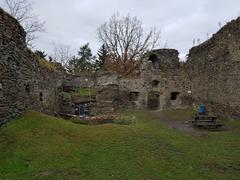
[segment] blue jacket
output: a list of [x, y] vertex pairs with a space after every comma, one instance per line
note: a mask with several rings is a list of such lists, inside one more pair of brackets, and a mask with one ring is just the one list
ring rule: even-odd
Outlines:
[[206, 112], [206, 107], [203, 105], [202, 104], [199, 108], [198, 112], [200, 113], [198, 114], [205, 114]]

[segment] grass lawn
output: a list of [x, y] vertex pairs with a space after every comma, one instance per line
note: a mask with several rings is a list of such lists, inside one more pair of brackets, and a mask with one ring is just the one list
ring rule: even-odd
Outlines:
[[95, 96], [96, 94], [96, 90], [93, 88], [77, 88], [74, 93], [74, 95], [80, 97], [84, 97]]
[[[209, 132], [207, 136], [194, 136], [177, 130], [171, 129], [159, 122], [157, 118], [145, 112], [123, 112], [126, 114], [134, 114], [137, 120], [136, 124], [130, 126], [112, 125], [87, 126], [75, 124], [70, 122], [34, 112], [28, 112], [22, 117], [11, 122], [4, 127], [0, 129], [0, 179], [110, 179], [218, 179], [240, 179], [240, 121], [227, 122], [227, 126], [232, 130], [215, 132]], [[188, 116], [188, 113], [181, 113], [181, 116]]]

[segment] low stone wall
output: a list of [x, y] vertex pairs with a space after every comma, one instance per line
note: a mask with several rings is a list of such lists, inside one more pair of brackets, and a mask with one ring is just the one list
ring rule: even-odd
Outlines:
[[18, 116], [27, 109], [31, 109], [51, 114], [58, 111], [58, 89], [61, 85], [65, 74], [60, 70], [51, 70], [40, 65], [38, 57], [27, 48], [25, 41], [26, 34], [23, 29], [15, 19], [1, 9], [0, 10], [0, 124], [6, 123], [8, 119]]

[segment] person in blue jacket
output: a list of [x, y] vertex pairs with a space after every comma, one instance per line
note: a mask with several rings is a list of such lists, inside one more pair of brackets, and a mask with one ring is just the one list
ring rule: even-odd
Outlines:
[[199, 110], [198, 111], [199, 115], [206, 115], [206, 107], [204, 105], [200, 105]]

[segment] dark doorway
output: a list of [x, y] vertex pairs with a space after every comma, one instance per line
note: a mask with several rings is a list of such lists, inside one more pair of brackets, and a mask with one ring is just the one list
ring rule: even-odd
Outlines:
[[75, 104], [75, 115], [80, 116], [89, 116], [90, 114], [90, 104], [88, 101], [87, 103], [83, 103]]
[[154, 93], [149, 93], [148, 96], [148, 109], [153, 110], [158, 110], [160, 105], [160, 97], [158, 93], [156, 93], [152, 92]]

